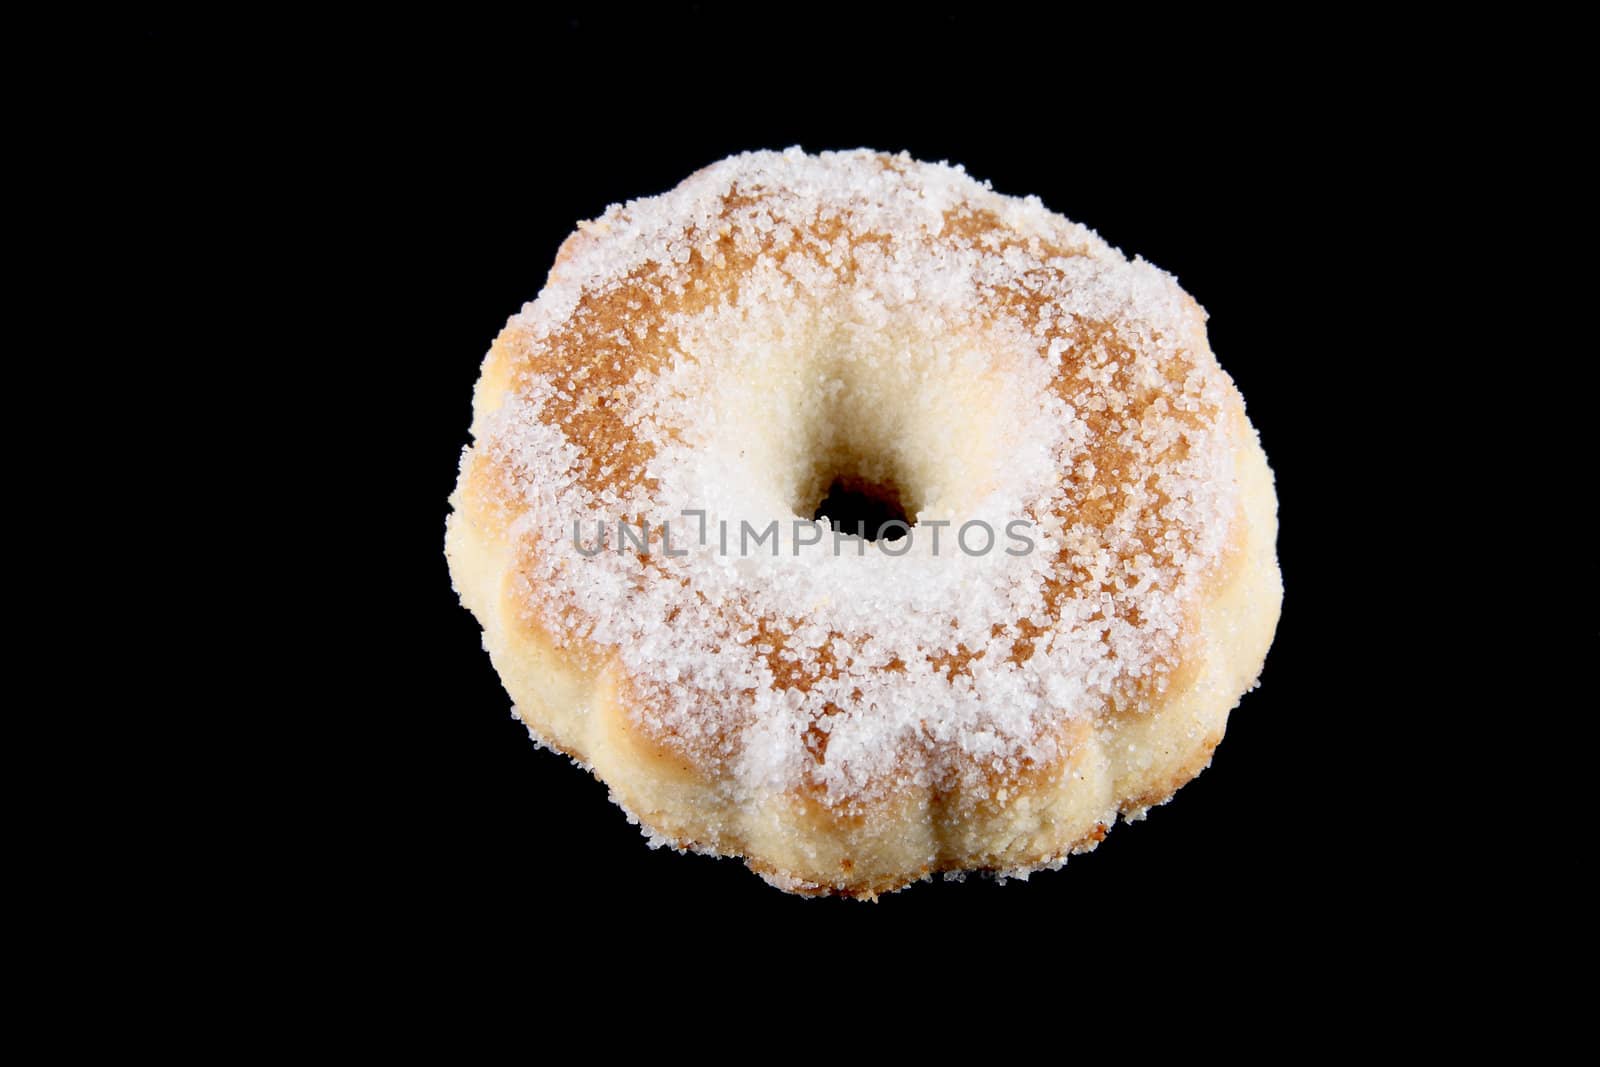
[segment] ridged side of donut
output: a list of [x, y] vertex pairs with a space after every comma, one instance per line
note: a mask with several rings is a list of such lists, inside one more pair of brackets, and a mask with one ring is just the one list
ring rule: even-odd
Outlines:
[[[493, 512], [465, 477], [453, 498], [445, 546], [457, 591], [484, 628], [484, 642], [521, 718], [535, 739], [580, 761], [610, 786], [612, 797], [655, 842], [698, 852], [738, 856], [769, 882], [791, 892], [872, 898], [939, 872], [980, 869], [1015, 875], [1059, 866], [1072, 854], [1094, 848], [1119, 816], [1136, 817], [1167, 799], [1208, 765], [1234, 706], [1257, 678], [1277, 623], [1282, 587], [1275, 556], [1276, 506], [1271, 471], [1237, 400], [1228, 423], [1240, 487], [1239, 512], [1227, 547], [1194, 608], [1193, 639], [1163, 694], [1146, 709], [1112, 712], [1095, 723], [1069, 723], [1063, 758], [978, 804], [926, 790], [903, 790], [846, 814], [791, 791], [750, 803], [640, 733], [628, 714], [629, 682], [614, 662], [589, 662], [564, 650], [521, 605], [514, 586], [514, 551], [505, 516]], [[504, 384], [486, 373], [476, 401], [480, 411], [494, 408]]]

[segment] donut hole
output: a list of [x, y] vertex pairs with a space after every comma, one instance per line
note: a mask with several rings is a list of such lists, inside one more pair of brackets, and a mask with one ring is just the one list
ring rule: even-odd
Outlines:
[[940, 432], [937, 418], [925, 418], [915, 401], [915, 382], [893, 363], [853, 359], [821, 364], [825, 369], [790, 386], [810, 397], [784, 401], [800, 412], [798, 420], [777, 431], [770, 448], [786, 477], [780, 487], [795, 518], [827, 519], [834, 530], [870, 541], [901, 541], [927, 503], [925, 490], [931, 483], [926, 467], [939, 462], [937, 447], [928, 440]]
[[916, 540], [914, 555], [937, 551], [933, 537], [919, 538], [918, 525], [983, 520], [998, 530], [1059, 473], [1047, 441], [1061, 421], [1041, 406], [1047, 365], [1009, 336], [978, 331], [925, 333], [915, 316], [893, 317], [867, 325], [847, 316], [859, 310], [802, 305], [771, 311], [765, 303], [730, 322], [719, 318], [683, 342], [694, 352], [657, 391], [663, 409], [657, 424], [671, 422], [677, 437], [655, 465], [664, 498], [718, 517], [737, 532], [744, 521], [759, 532], [776, 520], [786, 535], [795, 520], [827, 520], [836, 532], [897, 550]]
[[[908, 517], [899, 488], [892, 481], [881, 482], [850, 474], [834, 476], [812, 516], [814, 521], [827, 517], [832, 528], [853, 534], [861, 531], [867, 541], [872, 542], [882, 539], [892, 542], [902, 539], [912, 522]], [[893, 523], [904, 524], [884, 530], [884, 525]]]

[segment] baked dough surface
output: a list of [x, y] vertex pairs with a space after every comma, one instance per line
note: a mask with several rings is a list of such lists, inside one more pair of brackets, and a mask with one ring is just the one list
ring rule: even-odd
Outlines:
[[[740, 857], [786, 891], [872, 897], [937, 872], [979, 869], [1020, 876], [1094, 847], [1113, 823], [1163, 802], [1207, 765], [1232, 709], [1255, 682], [1275, 628], [1281, 598], [1272, 476], [1237, 392], [1206, 344], [1203, 311], [1166, 275], [1029, 200], [999, 196], [955, 169], [866, 152], [806, 156], [796, 151], [736, 156], [698, 173], [668, 195], [612, 208], [564, 244], [544, 292], [509, 322], [485, 359], [445, 544], [455, 588], [484, 628], [485, 647], [531, 736], [589, 766], [655, 844]], [[901, 554], [827, 533], [812, 546], [795, 529], [840, 477], [891, 488], [915, 523]], [[999, 533], [991, 552], [971, 555], [953, 543], [962, 524], [976, 521]], [[761, 531], [777, 519], [778, 539], [740, 552], [741, 523]], [[651, 526], [647, 552], [616, 535], [617, 521]], [[1013, 555], [1004, 530], [1020, 518], [1034, 550]]]

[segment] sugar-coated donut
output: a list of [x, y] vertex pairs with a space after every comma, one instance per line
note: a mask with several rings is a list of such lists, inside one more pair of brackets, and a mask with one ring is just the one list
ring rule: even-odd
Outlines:
[[[1118, 816], [1138, 817], [1205, 768], [1239, 697], [1254, 685], [1273, 635], [1281, 602], [1273, 479], [1236, 389], [1208, 348], [1202, 309], [1169, 276], [1028, 199], [1000, 196], [955, 168], [864, 151], [810, 155], [797, 150], [744, 154], [705, 168], [665, 195], [612, 207], [565, 242], [540, 296], [509, 321], [484, 360], [445, 544], [453, 580], [531, 736], [589, 766], [654, 843], [741, 858], [787, 891], [872, 897], [935, 873], [977, 870], [1020, 876], [1094, 847]], [[848, 491], [904, 512], [906, 525], [869, 540], [811, 520], [826, 495]]]

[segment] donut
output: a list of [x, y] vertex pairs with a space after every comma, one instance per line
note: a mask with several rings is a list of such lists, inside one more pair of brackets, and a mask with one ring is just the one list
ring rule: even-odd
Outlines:
[[1281, 607], [1273, 477], [1237, 390], [1208, 347], [1204, 312], [1170, 276], [1045, 208], [1038, 199], [1001, 196], [957, 167], [864, 150], [813, 155], [796, 150], [742, 154], [702, 169], [669, 193], [612, 207], [565, 240], [539, 296], [510, 319], [484, 358], [445, 536], [454, 589], [481, 625], [488, 654], [531, 738], [591, 769], [653, 846], [735, 857], [783, 891], [871, 898], [937, 874], [1023, 877], [1095, 847], [1118, 818], [1135, 821], [1208, 766], [1231, 711], [1258, 680]]

